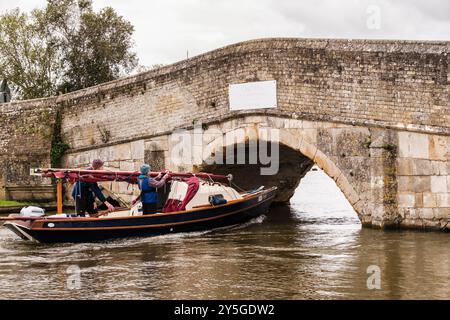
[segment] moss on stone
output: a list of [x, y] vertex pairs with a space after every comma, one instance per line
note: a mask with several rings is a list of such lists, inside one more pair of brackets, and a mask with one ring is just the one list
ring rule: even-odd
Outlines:
[[69, 149], [69, 145], [63, 141], [61, 132], [61, 128], [62, 118], [61, 113], [58, 109], [56, 116], [55, 122], [53, 130], [53, 134], [51, 148], [51, 167], [59, 167], [61, 164], [61, 160], [66, 151]]

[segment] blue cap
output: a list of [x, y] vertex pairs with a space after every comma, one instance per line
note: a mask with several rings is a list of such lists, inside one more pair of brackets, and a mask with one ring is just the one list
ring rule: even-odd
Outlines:
[[140, 170], [143, 175], [147, 175], [150, 171], [151, 168], [150, 165], [146, 164], [143, 164], [140, 169]]

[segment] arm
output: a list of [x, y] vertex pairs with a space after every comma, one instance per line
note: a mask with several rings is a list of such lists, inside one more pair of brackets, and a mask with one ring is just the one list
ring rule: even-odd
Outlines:
[[78, 193], [78, 186], [79, 182], [75, 182], [74, 186], [72, 190], [72, 193], [71, 194], [73, 199], [75, 200]]
[[[164, 185], [169, 176], [168, 174], [165, 174], [163, 178], [159, 181], [154, 180], [157, 179], [158, 179], [164, 174], [160, 173], [158, 176], [153, 179], [149, 179], [148, 181], [148, 185], [155, 188], [158, 188]], [[139, 194], [137, 198], [134, 199], [131, 203], [132, 206], [136, 204], [136, 202], [138, 202], [141, 197], [141, 194]], [[166, 173], [168, 172], [167, 170]]]
[[141, 192], [133, 201], [132, 199], [131, 205], [133, 206], [139, 201], [141, 197]]
[[166, 173], [161, 180], [157, 181], [154, 179], [149, 179], [148, 181], [148, 185], [151, 187], [158, 188], [164, 185], [169, 176]]
[[92, 183], [91, 185], [91, 189], [94, 193], [97, 198], [102, 202], [106, 202], [106, 198], [105, 197], [101, 191], [97, 183]]
[[108, 202], [103, 194], [100, 189], [97, 183], [92, 183], [91, 185], [91, 189], [94, 193], [97, 198], [107, 206], [109, 211], [114, 211], [114, 206], [113, 206]]

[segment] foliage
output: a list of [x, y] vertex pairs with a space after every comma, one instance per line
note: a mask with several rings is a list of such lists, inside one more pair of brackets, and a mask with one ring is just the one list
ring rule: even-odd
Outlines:
[[94, 12], [92, 5], [92, 0], [47, 0], [47, 6], [42, 9], [36, 9], [28, 14], [16, 9], [0, 15], [0, 78], [7, 78], [12, 85], [15, 97], [25, 99], [43, 97], [54, 95], [60, 92], [69, 92], [115, 79], [131, 72], [138, 65], [136, 55], [131, 50], [133, 43], [131, 38], [134, 28], [131, 24], [109, 7], [104, 8], [98, 12]]
[[370, 138], [367, 138], [365, 142], [363, 143], [364, 147], [368, 149], [371, 146], [372, 142]]
[[110, 140], [111, 136], [111, 132], [107, 129], [98, 125], [97, 127], [100, 133], [102, 142], [104, 143], [108, 143]]
[[59, 167], [60, 165], [61, 159], [65, 152], [69, 149], [69, 145], [60, 140], [55, 140], [57, 141], [53, 141], [51, 151], [51, 161], [52, 167]]
[[24, 99], [50, 95], [55, 92], [56, 72], [61, 69], [58, 66], [58, 53], [57, 44], [52, 40], [50, 35], [41, 24], [39, 15], [30, 16], [16, 9], [0, 16], [0, 78], [8, 79], [13, 89], [13, 97], [15, 93]]
[[51, 166], [55, 168], [60, 166], [62, 157], [66, 151], [70, 148], [68, 144], [64, 142], [62, 137], [61, 130], [61, 125], [62, 119], [60, 111], [58, 111], [56, 116], [55, 123], [53, 129], [53, 134], [50, 154], [51, 158]]
[[397, 146], [393, 144], [387, 143], [382, 145], [382, 148], [390, 152], [395, 153], [397, 149]]

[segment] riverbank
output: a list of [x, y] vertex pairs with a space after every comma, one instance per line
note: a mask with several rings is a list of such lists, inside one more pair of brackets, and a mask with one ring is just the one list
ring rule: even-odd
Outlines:
[[[57, 208], [56, 204], [41, 204], [21, 203], [23, 204], [7, 205], [0, 205], [0, 215], [5, 215], [15, 213], [19, 213], [22, 208], [26, 206], [37, 206], [43, 209], [47, 212], [56, 212]], [[64, 207], [64, 209], [73, 210], [73, 206], [67, 206], [69, 207]], [[2, 201], [1, 203], [5, 202], [6, 201]]]
[[0, 200], [0, 215], [2, 214], [15, 213], [21, 211], [19, 210], [25, 206], [32, 205], [28, 203], [23, 203], [15, 201], [4, 200]]
[[18, 206], [23, 205], [27, 205], [27, 203], [23, 203], [15, 201], [5, 200], [0, 200], [0, 208], [3, 207]]

